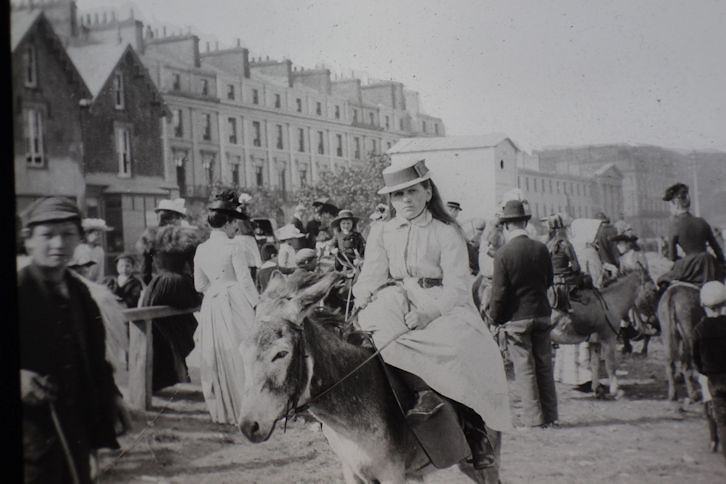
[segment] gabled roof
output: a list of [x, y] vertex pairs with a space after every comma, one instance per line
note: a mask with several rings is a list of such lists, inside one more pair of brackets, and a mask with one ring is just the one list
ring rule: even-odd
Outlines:
[[71, 59], [84, 80], [94, 101], [120, 61], [122, 57], [128, 49], [132, 49], [129, 43], [113, 45], [109, 44], [97, 44], [75, 47], [68, 47], [67, 51]]
[[412, 152], [441, 151], [488, 148], [497, 146], [503, 142], [508, 141], [519, 151], [519, 147], [507, 136], [500, 133], [495, 133], [486, 135], [470, 136], [423, 137], [419, 138], [402, 138], [386, 152], [392, 154]]
[[[92, 100], [95, 100], [125, 55], [130, 53], [140, 68], [149, 89], [156, 91], [159, 101], [163, 103], [163, 98], [150, 76], [146, 67], [129, 42], [115, 45], [107, 44], [94, 44], [67, 48], [68, 54], [84, 80], [91, 94]], [[166, 105], [162, 104], [164, 111], [168, 114]]]
[[607, 163], [595, 171], [593, 176], [602, 176], [609, 172], [613, 174], [619, 178], [624, 178], [623, 174], [617, 167], [614, 163]]
[[12, 11], [10, 24], [11, 30], [11, 52], [14, 52], [17, 47], [22, 41], [35, 23], [41, 15], [43, 11], [39, 10], [26, 10]]

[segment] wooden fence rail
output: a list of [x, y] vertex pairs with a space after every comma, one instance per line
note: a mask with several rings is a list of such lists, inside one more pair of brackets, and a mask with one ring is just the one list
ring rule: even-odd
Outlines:
[[167, 306], [150, 306], [148, 307], [125, 309], [124, 314], [129, 323], [129, 354], [128, 359], [129, 363], [128, 394], [127, 398], [130, 405], [138, 409], [145, 410], [151, 408], [153, 359], [153, 343], [152, 320], [172, 316], [193, 313], [199, 311], [199, 307], [186, 309], [177, 309]]

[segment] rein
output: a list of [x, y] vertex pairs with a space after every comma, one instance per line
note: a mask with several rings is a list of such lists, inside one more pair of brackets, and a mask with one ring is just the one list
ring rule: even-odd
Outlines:
[[[284, 416], [286, 425], [288, 419], [297, 414], [308, 409], [311, 404], [328, 394], [338, 387], [359, 371], [371, 361], [379, 356], [381, 352], [400, 337], [413, 329], [409, 328], [396, 335], [363, 361], [330, 386], [310, 398], [302, 405], [298, 405], [299, 394], [290, 397], [286, 406], [286, 411]], [[296, 324], [292, 322], [287, 322], [296, 330], [301, 332], [300, 338], [298, 342], [298, 354], [302, 355], [298, 369], [298, 375], [302, 375], [305, 367], [304, 362], [310, 356], [306, 354], [305, 347], [306, 347], [304, 335], [301, 328]], [[390, 286], [402, 286], [401, 282], [389, 280], [375, 289], [372, 293], [371, 297], [383, 289]], [[355, 316], [362, 308], [358, 307], [352, 313], [346, 323]], [[312, 380], [312, 374], [309, 379]]]

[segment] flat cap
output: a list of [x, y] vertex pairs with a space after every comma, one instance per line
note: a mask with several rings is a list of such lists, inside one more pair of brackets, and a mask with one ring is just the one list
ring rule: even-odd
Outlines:
[[23, 224], [26, 228], [35, 224], [68, 221], [74, 220], [80, 222], [81, 218], [81, 213], [76, 203], [69, 199], [64, 197], [45, 197], [36, 201], [29, 206], [22, 215]]
[[726, 303], [726, 286], [722, 283], [718, 281], [710, 281], [702, 286], [700, 293], [701, 304], [708, 307], [715, 307]]
[[664, 194], [663, 199], [665, 201], [670, 201], [675, 198], [680, 198], [688, 195], [689, 191], [688, 186], [682, 183], [677, 183], [667, 188]]

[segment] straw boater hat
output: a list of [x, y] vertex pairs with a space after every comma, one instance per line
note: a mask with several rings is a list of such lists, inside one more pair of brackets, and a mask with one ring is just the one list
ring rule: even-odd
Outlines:
[[301, 238], [305, 236], [305, 234], [301, 233], [297, 227], [292, 224], [288, 224], [280, 228], [277, 232], [277, 240], [283, 241], [297, 238]]
[[502, 213], [499, 217], [499, 223], [527, 220], [531, 219], [531, 215], [526, 213], [523, 202], [519, 200], [511, 200], [506, 202], [503, 209]]
[[81, 224], [84, 231], [88, 232], [94, 230], [107, 232], [113, 230], [113, 228], [109, 227], [103, 219], [97, 218], [87, 218], [83, 219]]
[[339, 212], [337, 217], [331, 222], [331, 226], [335, 228], [339, 227], [341, 221], [347, 219], [352, 220], [355, 225], [358, 222], [359, 218], [354, 216], [351, 210], [344, 209]]
[[459, 210], [460, 211], [462, 210], [461, 206], [459, 202], [452, 201], [448, 201], [447, 203], [447, 207], [453, 209]]
[[157, 213], [164, 210], [178, 213], [186, 216], [185, 200], [182, 198], [176, 198], [178, 199], [170, 200], [164, 199], [160, 201], [158, 206], [155, 210]]
[[425, 159], [417, 160], [411, 160], [407, 162], [393, 164], [382, 171], [385, 186], [378, 191], [379, 195], [387, 194], [415, 185], [431, 178], [430, 172], [425, 164]]
[[701, 304], [708, 307], [713, 308], [726, 304], [726, 286], [722, 283], [718, 281], [710, 281], [703, 285], [700, 291]]

